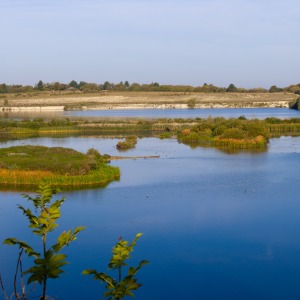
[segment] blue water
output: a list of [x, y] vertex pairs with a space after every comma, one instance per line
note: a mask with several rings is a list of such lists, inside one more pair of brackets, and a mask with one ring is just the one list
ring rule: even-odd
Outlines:
[[244, 116], [249, 119], [257, 118], [260, 119], [264, 119], [268, 117], [276, 117], [281, 119], [298, 118], [300, 117], [300, 112], [286, 108], [223, 108], [221, 109], [215, 108], [213, 109], [155, 109], [133, 110], [97, 110], [75, 111], [69, 111], [33, 112], [29, 111], [17, 112], [0, 112], [0, 119], [23, 119], [42, 118], [51, 119], [59, 117], [91, 117], [115, 119], [126, 118], [145, 118], [149, 119], [168, 118], [201, 118], [214, 117], [237, 118], [241, 116]]
[[76, 111], [65, 111], [63, 116], [70, 117], [68, 116], [85, 117], [91, 117], [130, 118], [134, 117], [135, 118], [202, 118], [213, 117], [236, 118], [243, 116], [249, 119], [257, 118], [262, 119], [273, 116], [282, 119], [286, 119], [294, 117], [300, 117], [300, 112], [286, 108], [238, 108], [234, 109], [230, 108], [214, 108], [212, 109], [160, 109], [128, 110], [98, 110]]
[[[132, 239], [137, 232], [144, 232], [133, 255], [133, 264], [144, 258], [152, 262], [140, 271], [138, 277], [143, 286], [135, 293], [137, 298], [145, 300], [161, 299], [234, 299], [300, 299], [300, 293], [300, 205], [299, 196], [300, 138], [285, 137], [271, 140], [268, 151], [264, 153], [225, 154], [215, 149], [203, 148], [192, 149], [174, 140], [162, 140], [151, 138], [139, 139], [136, 149], [128, 151], [123, 155], [160, 155], [160, 159], [142, 159], [117, 161], [112, 164], [121, 167], [121, 181], [110, 184], [107, 188], [64, 193], [66, 197], [58, 231], [81, 225], [87, 226], [86, 230], [79, 235], [78, 239], [65, 250], [71, 264], [66, 266], [61, 279], [49, 281], [48, 294], [59, 299], [100, 299], [105, 288], [91, 278], [79, 275], [84, 268], [94, 268], [105, 272], [112, 246], [120, 235], [125, 239]], [[26, 204], [19, 193], [0, 192], [0, 240], [11, 236], [34, 241], [26, 226], [26, 220], [16, 208], [17, 203]], [[84, 152], [92, 146], [102, 153], [118, 154], [115, 146], [117, 139], [74, 138], [44, 138], [0, 143], [0, 148], [23, 143], [70, 147]], [[0, 245], [0, 271], [10, 292], [17, 250], [8, 246]]]

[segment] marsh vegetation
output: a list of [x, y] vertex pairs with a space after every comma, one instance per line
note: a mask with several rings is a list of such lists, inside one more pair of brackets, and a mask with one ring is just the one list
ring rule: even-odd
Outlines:
[[136, 146], [137, 142], [137, 137], [135, 136], [127, 136], [125, 139], [125, 141], [119, 141], [116, 146], [118, 150], [122, 151], [134, 148]]
[[0, 186], [5, 187], [20, 187], [30, 189], [34, 189], [42, 182], [49, 185], [67, 189], [75, 189], [96, 186], [103, 186], [112, 181], [119, 179], [120, 173], [118, 168], [107, 165], [107, 156], [100, 155], [98, 151], [94, 149], [89, 149], [86, 154], [81, 153], [72, 149], [67, 148], [55, 147], [51, 148], [43, 146], [19, 146], [0, 149]]

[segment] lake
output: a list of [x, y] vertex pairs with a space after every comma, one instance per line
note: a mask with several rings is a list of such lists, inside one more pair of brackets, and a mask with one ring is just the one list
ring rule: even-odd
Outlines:
[[[144, 233], [133, 254], [132, 263], [136, 264], [142, 258], [152, 262], [141, 270], [137, 277], [143, 285], [136, 293], [136, 298], [145, 300], [186, 299], [194, 300], [287, 299], [300, 299], [300, 203], [299, 198], [300, 138], [283, 137], [271, 140], [267, 152], [228, 154], [212, 148], [191, 148], [174, 140], [161, 140], [153, 138], [139, 139], [136, 148], [121, 154], [130, 156], [139, 155], [160, 155], [160, 159], [143, 159], [115, 161], [111, 164], [121, 167], [121, 179], [105, 188], [63, 193], [66, 198], [57, 232], [80, 225], [88, 226], [86, 230], [78, 235], [78, 240], [65, 249], [70, 263], [65, 268], [65, 273], [58, 280], [49, 280], [48, 294], [59, 299], [100, 299], [105, 288], [90, 277], [79, 275], [84, 268], [93, 268], [105, 272], [112, 248], [119, 236], [130, 240], [139, 232]], [[27, 206], [19, 192], [0, 192], [0, 240], [11, 236], [38, 243], [29, 232], [25, 218], [16, 207], [17, 203]], [[0, 142], [0, 147], [25, 144], [70, 147], [83, 152], [92, 147], [112, 155], [119, 154], [115, 147], [118, 140], [89, 137], [71, 137], [67, 138], [41, 138], [4, 142]], [[12, 282], [18, 249], [4, 245], [0, 245], [0, 270], [8, 291], [12, 291]]]
[[4, 112], [0, 112], [0, 119], [22, 119], [43, 118], [50, 119], [60, 117], [67, 117], [104, 118], [114, 119], [127, 118], [144, 118], [148, 119], [169, 118], [201, 118], [214, 117], [237, 118], [241, 116], [244, 116], [249, 119], [257, 118], [258, 119], [264, 119], [268, 117], [276, 117], [281, 119], [298, 118], [300, 117], [300, 111], [285, 108], [213, 108], [211, 109], [156, 109], [126, 110], [93, 110], [71, 111], [49, 111], [45, 112], [41, 111]]

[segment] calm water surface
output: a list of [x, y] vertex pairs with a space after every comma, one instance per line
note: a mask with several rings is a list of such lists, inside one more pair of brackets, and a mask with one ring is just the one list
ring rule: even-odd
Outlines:
[[[112, 246], [120, 235], [125, 239], [132, 239], [137, 232], [144, 233], [133, 255], [133, 264], [144, 258], [150, 260], [151, 264], [143, 268], [137, 276], [144, 286], [136, 293], [137, 299], [150, 300], [159, 299], [217, 299], [300, 299], [300, 203], [299, 198], [300, 138], [271, 139], [268, 152], [258, 154], [241, 153], [229, 155], [214, 149], [190, 148], [173, 140], [162, 140], [151, 138], [139, 139], [136, 149], [128, 151], [123, 155], [161, 155], [160, 159], [125, 160], [112, 163], [121, 168], [121, 181], [110, 184], [107, 188], [64, 193], [66, 197], [59, 226], [60, 230], [81, 225], [88, 227], [66, 250], [71, 265], [66, 266], [62, 279], [49, 281], [49, 294], [60, 299], [100, 299], [104, 288], [91, 278], [79, 275], [84, 268], [94, 268], [105, 272]], [[18, 192], [0, 192], [0, 240], [11, 236], [37, 243], [28, 232], [25, 219], [16, 208], [17, 203], [26, 205]], [[84, 152], [91, 147], [95, 147], [102, 153], [117, 154], [116, 139], [108, 139], [71, 137], [67, 138], [42, 138], [0, 143], [0, 147], [24, 144], [71, 147]], [[0, 270], [8, 289], [12, 290], [11, 285], [17, 250], [1, 244], [0, 249]]]
[[268, 117], [276, 117], [282, 119], [287, 119], [295, 117], [300, 118], [300, 112], [286, 108], [238, 108], [234, 109], [230, 108], [214, 108], [212, 109], [160, 109], [128, 110], [92, 110], [80, 111], [34, 112], [29, 111], [17, 112], [0, 112], [0, 118], [7, 119], [13, 118], [14, 119], [22, 119], [43, 118], [50, 119], [60, 117], [93, 117], [114, 119], [127, 118], [145, 118], [149, 119], [166, 118], [200, 118], [215, 117], [236, 118], [242, 116], [244, 116], [249, 119], [257, 118], [260, 119], [264, 119]]

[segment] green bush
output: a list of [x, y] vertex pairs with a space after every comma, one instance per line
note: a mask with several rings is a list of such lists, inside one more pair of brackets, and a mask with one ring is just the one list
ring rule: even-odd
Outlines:
[[137, 137], [135, 136], [129, 136], [125, 138], [125, 141], [119, 141], [116, 146], [118, 150], [126, 150], [134, 148], [137, 142]]
[[196, 99], [194, 98], [192, 98], [187, 101], [187, 105], [189, 109], [194, 109], [196, 104]]

